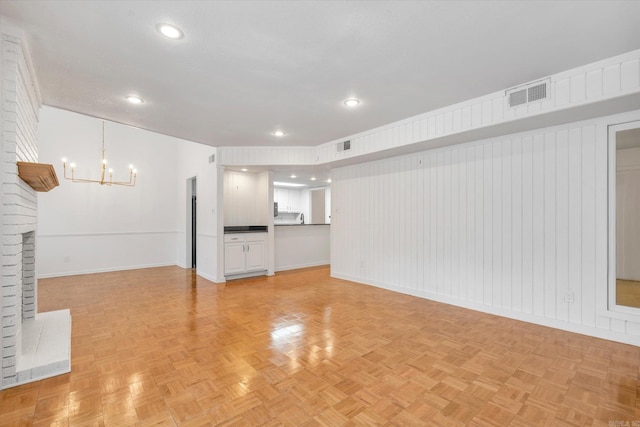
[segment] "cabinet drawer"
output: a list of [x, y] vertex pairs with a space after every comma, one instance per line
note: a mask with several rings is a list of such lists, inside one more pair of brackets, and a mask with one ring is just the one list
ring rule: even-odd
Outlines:
[[225, 234], [224, 237], [224, 242], [244, 242], [245, 240], [244, 234], [239, 233], [237, 234]]

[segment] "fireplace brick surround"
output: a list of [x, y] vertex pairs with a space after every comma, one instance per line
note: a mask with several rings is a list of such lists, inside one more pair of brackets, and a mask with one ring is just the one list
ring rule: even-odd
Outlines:
[[37, 206], [37, 193], [18, 177], [16, 161], [37, 162], [37, 136], [38, 114], [41, 102], [23, 36], [20, 31], [2, 19], [0, 57], [0, 133], [1, 213], [0, 270], [2, 279], [0, 297], [0, 355], [1, 365], [0, 390], [9, 387], [64, 373], [70, 371], [70, 335], [71, 319], [69, 309], [45, 313], [37, 313], [36, 244]]

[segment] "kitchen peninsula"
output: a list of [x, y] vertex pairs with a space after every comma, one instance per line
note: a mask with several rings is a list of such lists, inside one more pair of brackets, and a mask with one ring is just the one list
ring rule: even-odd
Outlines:
[[276, 223], [274, 228], [275, 230], [275, 271], [281, 271], [322, 265], [326, 265], [330, 263], [330, 224], [285, 224], [279, 225]]

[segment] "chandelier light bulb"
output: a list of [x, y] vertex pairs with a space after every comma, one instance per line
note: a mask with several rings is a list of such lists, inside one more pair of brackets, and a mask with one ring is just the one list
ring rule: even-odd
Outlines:
[[60, 159], [62, 160], [62, 162], [66, 164], [67, 162], [67, 158], [62, 157], [64, 158]]
[[83, 178], [75, 176], [76, 163], [70, 163], [71, 173], [69, 177], [67, 174], [67, 158], [62, 158], [64, 170], [64, 178], [76, 183], [96, 183], [100, 185], [115, 186], [127, 186], [134, 187], [136, 184], [136, 180], [137, 170], [135, 170], [133, 164], [129, 164], [130, 173], [128, 181], [113, 181], [113, 175], [114, 171], [113, 168], [107, 168], [108, 161], [105, 157], [105, 122], [102, 120], [102, 147], [100, 175], [100, 179]]
[[285, 132], [281, 130], [277, 130], [273, 132], [273, 135], [277, 137], [283, 137], [285, 134]]

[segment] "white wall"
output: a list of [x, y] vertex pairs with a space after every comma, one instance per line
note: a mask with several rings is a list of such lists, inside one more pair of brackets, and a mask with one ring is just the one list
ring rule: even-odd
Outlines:
[[215, 281], [217, 272], [217, 240], [218, 236], [217, 223], [218, 214], [217, 209], [217, 163], [209, 163], [209, 157], [216, 154], [216, 148], [205, 145], [181, 140], [177, 145], [177, 202], [175, 206], [177, 221], [177, 265], [188, 269], [190, 265], [186, 260], [191, 257], [187, 252], [187, 240], [191, 241], [186, 230], [191, 230], [190, 208], [191, 204], [190, 195], [187, 194], [187, 181], [195, 176], [197, 184], [197, 202], [196, 223], [197, 227], [196, 246], [197, 255], [196, 270], [198, 274], [210, 280]]
[[104, 186], [92, 183], [74, 183], [64, 179], [61, 158], [66, 157], [77, 164], [76, 177], [99, 178], [102, 120], [50, 107], [42, 107], [38, 132], [40, 143], [40, 162], [54, 164], [61, 185], [48, 193], [40, 193], [37, 236], [38, 277], [46, 277], [176, 264], [176, 249], [178, 241], [178, 219], [176, 206], [184, 201], [178, 199], [178, 153], [189, 149], [194, 143], [115, 123], [107, 122], [105, 130], [106, 157], [114, 171], [114, 180], [128, 179], [128, 166], [131, 162], [139, 169], [136, 187]]
[[601, 310], [603, 295], [606, 304], [607, 274], [607, 125], [639, 119], [640, 110], [632, 113], [516, 134], [336, 169], [332, 173], [331, 267], [333, 276], [339, 277], [483, 311], [597, 336], [640, 344], [640, 315], [628, 316], [627, 320], [610, 317]]
[[308, 225], [300, 226], [296, 225], [288, 226], [284, 225], [275, 227], [275, 271], [287, 270], [329, 264], [330, 258], [330, 225]]
[[640, 147], [617, 151], [616, 198], [617, 235], [616, 244], [616, 277], [622, 279], [640, 281]]

